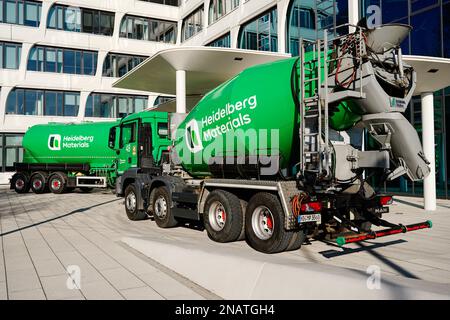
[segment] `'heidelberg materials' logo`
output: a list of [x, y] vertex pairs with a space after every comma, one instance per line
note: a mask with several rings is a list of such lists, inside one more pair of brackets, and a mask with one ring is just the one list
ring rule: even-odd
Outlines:
[[196, 120], [191, 120], [186, 126], [185, 136], [185, 140], [187, 144], [188, 148], [191, 152], [196, 153], [202, 150], [203, 149], [203, 145], [200, 136], [199, 128], [198, 123]]
[[53, 151], [56, 151], [61, 150], [61, 136], [58, 134], [53, 134], [49, 136], [48, 143], [48, 148]]

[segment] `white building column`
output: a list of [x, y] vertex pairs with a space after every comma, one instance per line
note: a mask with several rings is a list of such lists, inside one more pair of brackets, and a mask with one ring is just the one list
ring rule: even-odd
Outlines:
[[434, 123], [434, 113], [433, 92], [428, 92], [426, 93], [422, 93], [421, 98], [422, 124], [422, 139], [424, 152], [425, 156], [430, 163], [430, 175], [424, 179], [424, 209], [430, 211], [436, 210], [436, 187], [435, 164], [435, 146]]
[[177, 70], [176, 73], [176, 112], [179, 113], [186, 113], [186, 72], [183, 70]]
[[[359, 2], [361, 1], [353, 0], [348, 0], [348, 9], [349, 21], [348, 21], [350, 24], [357, 25], [357, 24], [359, 20]], [[349, 27], [349, 31], [352, 32], [356, 31], [355, 30], [355, 28], [353, 27]]]

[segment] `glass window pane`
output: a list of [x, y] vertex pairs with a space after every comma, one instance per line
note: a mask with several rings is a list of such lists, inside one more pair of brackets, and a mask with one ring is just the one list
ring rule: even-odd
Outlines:
[[[444, 50], [443, 54], [445, 58], [450, 58], [450, 42], [448, 38], [450, 34], [450, 2], [444, 5], [443, 6], [443, 18], [444, 16], [443, 22], [444, 46]], [[447, 128], [448, 132], [450, 132], [450, 128], [448, 126]], [[450, 153], [449, 155], [449, 161], [450, 159]], [[450, 173], [450, 167], [449, 169], [449, 175]], [[450, 104], [447, 105], [450, 107]]]
[[27, 66], [27, 70], [33, 71], [37, 71], [37, 50], [34, 46], [33, 49], [32, 47], [29, 54], [29, 58]]
[[23, 136], [21, 135], [16, 135], [12, 136], [6, 135], [5, 140], [5, 146], [9, 147], [13, 147], [15, 146], [20, 147], [22, 146]]
[[82, 23], [82, 31], [88, 33], [93, 33], [94, 28], [93, 27], [93, 12], [89, 10], [83, 9], [83, 11], [82, 16], [83, 14]]
[[75, 52], [71, 50], [64, 50], [63, 53], [63, 59], [64, 63], [63, 67], [64, 73], [75, 74], [75, 69], [76, 71], [75, 65], [76, 67], [75, 58]]
[[5, 21], [8, 23], [13, 23], [13, 24], [17, 23], [17, 5], [16, 1], [13, 1], [9, 0], [7, 1], [6, 2], [6, 7], [5, 9], [6, 17]]
[[56, 28], [57, 26], [57, 22], [56, 24], [57, 18], [57, 11], [55, 6], [52, 6], [49, 11], [48, 18], [48, 27], [51, 28]]
[[4, 67], [8, 69], [18, 69], [19, 65], [18, 61], [18, 57], [17, 46], [15, 45], [10, 45], [6, 44], [5, 46], [5, 50], [4, 55], [5, 53], [4, 62]]
[[65, 93], [64, 96], [64, 116], [77, 116], [79, 104], [79, 95], [74, 93]]
[[86, 103], [85, 112], [85, 117], [92, 117], [93, 115], [93, 94], [89, 95]]
[[84, 52], [83, 55], [83, 74], [88, 75], [92, 75], [94, 74], [93, 65], [94, 61], [93, 60], [93, 53], [88, 52]]
[[38, 26], [38, 8], [37, 4], [33, 3], [26, 3], [25, 8], [25, 25], [30, 26]]
[[6, 105], [6, 113], [9, 114], [17, 114], [16, 107], [17, 103], [16, 98], [17, 100], [17, 93], [15, 89], [14, 89], [9, 93]]
[[37, 98], [36, 91], [32, 90], [25, 90], [25, 115], [37, 115]]
[[50, 72], [56, 72], [56, 50], [52, 49], [46, 48], [45, 53], [46, 53], [45, 64], [45, 71]]
[[437, 0], [411, 0], [411, 11], [414, 12], [420, 10], [424, 8], [438, 4], [439, 1]]
[[13, 167], [15, 162], [18, 162], [16, 148], [6, 148], [6, 157], [5, 166], [8, 167]]
[[415, 15], [411, 17], [411, 22], [413, 29], [411, 33], [411, 54], [415, 55], [436, 56], [441, 56], [441, 43], [440, 20], [435, 17], [440, 17], [440, 8], [436, 8]]
[[76, 65], [76, 74], [82, 74], [82, 55], [81, 51], [75, 51]]
[[47, 91], [45, 94], [45, 110], [44, 115], [49, 116], [56, 116], [57, 114], [57, 103], [56, 98], [57, 100], [57, 96], [56, 92]]

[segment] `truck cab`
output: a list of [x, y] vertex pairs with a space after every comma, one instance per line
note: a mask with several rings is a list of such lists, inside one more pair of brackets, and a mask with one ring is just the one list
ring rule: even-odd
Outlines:
[[111, 149], [115, 150], [117, 155], [116, 161], [118, 178], [116, 184], [116, 193], [120, 197], [129, 183], [134, 180], [134, 176], [138, 173], [146, 173], [156, 175], [161, 174], [161, 165], [163, 158], [167, 156], [169, 147], [171, 143], [168, 136], [168, 114], [165, 112], [154, 112], [145, 111], [124, 117], [118, 125], [110, 129], [108, 145]]

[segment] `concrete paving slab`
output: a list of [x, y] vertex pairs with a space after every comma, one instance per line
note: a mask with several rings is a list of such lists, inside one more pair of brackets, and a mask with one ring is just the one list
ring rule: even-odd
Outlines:
[[10, 298], [12, 300], [45, 300], [47, 299], [42, 289], [37, 289], [24, 291], [14, 292], [11, 293]]
[[67, 285], [67, 281], [69, 280], [69, 276], [67, 275], [60, 275], [44, 277], [40, 277], [42, 284], [43, 288], [47, 297], [47, 299], [52, 300], [60, 300], [69, 298], [84, 299], [83, 295], [82, 295], [80, 290], [76, 289], [69, 289]]
[[86, 283], [82, 283], [81, 290], [86, 299], [91, 300], [123, 300], [124, 298], [112, 285], [105, 280], [100, 280], [102, 281], [98, 281]]
[[7, 280], [8, 292], [24, 291], [36, 289], [42, 288], [40, 283], [39, 278], [36, 274], [34, 269], [30, 269], [12, 270], [7, 269], [8, 274], [7, 275]]
[[146, 287], [142, 287], [129, 289], [121, 290], [121, 294], [128, 300], [163, 300], [164, 298], [151, 288], [147, 286]]
[[141, 287], [145, 286], [145, 283], [137, 277], [130, 272], [124, 268], [117, 268], [115, 269], [102, 270], [102, 274], [116, 289], [121, 290]]

